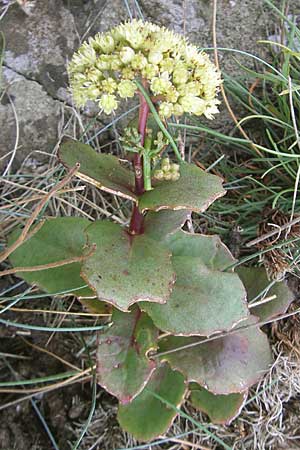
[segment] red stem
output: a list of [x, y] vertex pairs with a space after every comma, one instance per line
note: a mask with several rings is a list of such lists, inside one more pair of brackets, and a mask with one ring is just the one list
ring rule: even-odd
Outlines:
[[[133, 164], [135, 176], [135, 192], [137, 196], [141, 196], [144, 192], [143, 170], [142, 157], [140, 154], [136, 153], [134, 156]], [[142, 95], [140, 95], [140, 102], [139, 115], [138, 130], [141, 136], [141, 144], [143, 147], [144, 143], [146, 134], [146, 127], [149, 114], [149, 107], [146, 101]], [[141, 213], [136, 205], [134, 205], [131, 220], [129, 229], [129, 233], [133, 235], [142, 234], [144, 230], [143, 225], [144, 218], [142, 213]]]

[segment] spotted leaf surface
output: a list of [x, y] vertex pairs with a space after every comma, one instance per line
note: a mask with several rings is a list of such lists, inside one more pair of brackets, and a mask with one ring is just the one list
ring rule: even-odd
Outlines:
[[137, 236], [131, 236], [122, 228], [118, 225], [107, 221], [97, 221], [86, 230], [89, 244], [96, 243], [96, 250], [91, 257], [86, 260], [82, 267], [82, 276], [97, 293], [99, 299], [106, 301], [123, 311], [127, 311], [130, 305], [143, 300], [151, 302], [165, 303], [169, 297], [175, 278], [175, 274], [172, 267], [170, 252], [161, 244], [143, 235]]
[[115, 309], [112, 316], [112, 325], [103, 333], [99, 334], [97, 349], [97, 377], [99, 384], [125, 404], [131, 401], [145, 386], [156, 366], [155, 360], [150, 360], [147, 355], [150, 350], [156, 348], [156, 342], [158, 335], [158, 331], [149, 317], [134, 306], [128, 314]]

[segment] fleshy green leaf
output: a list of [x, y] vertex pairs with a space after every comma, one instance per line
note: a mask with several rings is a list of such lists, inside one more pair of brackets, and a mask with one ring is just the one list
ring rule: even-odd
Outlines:
[[[29, 267], [62, 261], [71, 258], [83, 255], [83, 249], [86, 243], [86, 237], [83, 231], [92, 223], [85, 218], [69, 217], [49, 218], [42, 226], [40, 230], [11, 254], [10, 261], [14, 267]], [[95, 297], [95, 292], [88, 287], [82, 288], [80, 287], [87, 285], [80, 275], [81, 266], [82, 262], [77, 262], [50, 269], [31, 272], [22, 272], [17, 274], [30, 284], [35, 284], [45, 291], [51, 294], [68, 290], [75, 289], [71, 294], [81, 297]], [[9, 245], [15, 240], [21, 231], [17, 231], [11, 236]]]
[[[261, 378], [268, 369], [272, 361], [272, 356], [267, 337], [255, 324], [255, 320], [252, 316], [248, 323], [251, 327], [202, 343], [200, 338], [187, 338], [170, 336], [162, 339], [160, 342], [160, 352], [166, 352], [178, 348], [178, 350], [161, 356], [161, 360], [167, 360], [174, 369], [181, 371], [189, 382], [193, 381], [204, 387], [214, 394], [220, 394], [241, 393], [254, 384]], [[194, 344], [199, 342], [199, 344], [180, 350], [180, 347]]]
[[79, 300], [82, 305], [86, 308], [89, 313], [92, 313], [106, 315], [110, 315], [113, 306], [100, 300], [96, 298], [91, 299], [81, 298]]
[[131, 236], [122, 228], [116, 224], [104, 221], [97, 221], [86, 230], [90, 244], [96, 243], [97, 248], [93, 255], [84, 262], [82, 268], [82, 276], [97, 293], [99, 298], [112, 304], [122, 311], [127, 311], [130, 305], [143, 300], [163, 303], [167, 301], [175, 279], [175, 275], [172, 268], [170, 252], [163, 245], [143, 235]]
[[216, 424], [229, 424], [232, 420], [238, 416], [247, 398], [247, 392], [241, 393], [236, 393], [225, 395], [216, 395], [195, 383], [191, 383], [190, 387], [191, 391], [190, 400], [192, 405], [197, 409], [207, 414], [212, 422]]
[[121, 166], [118, 158], [109, 154], [99, 154], [91, 146], [73, 140], [69, 140], [61, 145], [59, 152], [59, 157], [62, 163], [69, 168], [74, 167], [76, 163], [80, 163], [80, 168], [76, 175], [82, 180], [92, 184], [98, 188], [110, 193], [132, 200], [137, 200], [134, 191], [134, 176], [132, 172]]
[[255, 303], [270, 298], [270, 300], [258, 306], [251, 308], [251, 312], [254, 315], [260, 318], [260, 320], [268, 320], [286, 312], [289, 306], [294, 299], [294, 295], [285, 283], [286, 282], [269, 282], [265, 268], [250, 267], [239, 267], [237, 271], [246, 289], [248, 300], [251, 306], [252, 299]]
[[152, 395], [152, 392], [158, 395], [176, 407], [180, 405], [183, 400], [186, 389], [183, 376], [179, 372], [173, 371], [166, 363], [155, 370], [143, 391], [128, 405], [120, 405], [118, 413], [118, 420], [122, 428], [133, 435], [137, 440], [147, 441], [153, 439], [166, 431], [169, 427], [177, 414], [175, 410], [169, 407], [157, 398]]
[[158, 335], [158, 331], [154, 326], [150, 318], [136, 307], [129, 313], [124, 313], [115, 309], [113, 313], [112, 320], [113, 324], [103, 333], [99, 335], [97, 350], [97, 379], [100, 385], [104, 387], [107, 391], [114, 395], [124, 404], [130, 402], [145, 386], [156, 366], [155, 362], [147, 357], [149, 351], [156, 348], [156, 342]]
[[180, 170], [180, 178], [176, 181], [162, 181], [155, 184], [153, 190], [145, 192], [139, 199], [139, 207], [141, 211], [149, 210], [158, 211], [164, 209], [172, 209], [176, 210], [183, 209], [201, 212], [205, 211], [214, 201], [226, 193], [222, 186], [222, 180], [220, 177], [207, 173], [193, 164], [181, 163]]
[[246, 293], [242, 283], [235, 273], [221, 272], [224, 268], [234, 261], [229, 251], [217, 236], [208, 236], [178, 232], [165, 240], [173, 254], [172, 262], [176, 275], [176, 282], [170, 297], [166, 304], [161, 305], [150, 303], [143, 303], [139, 306], [149, 314], [158, 328], [164, 331], [183, 336], [197, 335], [206, 336], [219, 331], [231, 330], [238, 322], [246, 319], [249, 315], [246, 300]]
[[176, 211], [168, 210], [161, 210], [163, 211], [155, 212], [149, 211], [146, 216], [144, 223], [144, 229], [146, 236], [156, 240], [163, 241], [170, 235], [181, 229], [184, 224], [189, 216], [190, 212], [186, 210], [180, 210]]

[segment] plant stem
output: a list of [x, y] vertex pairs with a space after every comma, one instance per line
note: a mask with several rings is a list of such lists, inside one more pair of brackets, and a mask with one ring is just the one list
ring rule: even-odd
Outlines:
[[[142, 157], [139, 153], [135, 153], [133, 162], [135, 177], [135, 192], [137, 196], [141, 196], [144, 192], [143, 169], [143, 164]], [[144, 146], [146, 134], [146, 127], [149, 114], [149, 107], [143, 95], [140, 95], [140, 104], [139, 113], [138, 130], [141, 136], [141, 145]], [[141, 214], [137, 206], [138, 205], [134, 205], [130, 224], [129, 229], [129, 233], [133, 235], [143, 234], [143, 224], [144, 218], [142, 212]]]
[[170, 144], [173, 149], [176, 156], [179, 162], [182, 162], [182, 158], [181, 155], [173, 138], [164, 125], [159, 116], [154, 105], [153, 104], [150, 97], [145, 89], [145, 88], [139, 81], [135, 81], [136, 84], [141, 94], [144, 98], [144, 101], [147, 103], [148, 107], [153, 115], [159, 127], [163, 133], [169, 141]]
[[151, 181], [151, 158], [149, 154], [149, 153], [151, 149], [152, 140], [150, 135], [149, 135], [145, 137], [144, 150], [145, 148], [143, 155], [143, 167], [144, 183], [144, 187], [145, 191], [149, 191], [152, 190]]

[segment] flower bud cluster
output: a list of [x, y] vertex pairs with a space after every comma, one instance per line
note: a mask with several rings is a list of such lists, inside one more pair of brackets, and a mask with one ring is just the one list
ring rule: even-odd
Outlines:
[[165, 28], [152, 23], [134, 19], [113, 28], [108, 32], [98, 34], [84, 43], [74, 55], [68, 69], [75, 103], [79, 106], [83, 106], [88, 100], [96, 101], [105, 113], [109, 114], [117, 109], [120, 99], [126, 99], [134, 96], [136, 89], [134, 80], [138, 78], [147, 81], [150, 95], [155, 97], [160, 102], [159, 113], [161, 117], [167, 118], [172, 115], [179, 116], [185, 113], [200, 115], [204, 114], [207, 118], [212, 119], [214, 114], [218, 112], [217, 106], [220, 102], [215, 98], [221, 82], [220, 75], [216, 68], [205, 53], [200, 51], [183, 37]]
[[180, 167], [179, 165], [175, 163], [171, 163], [169, 158], [168, 157], [161, 159], [161, 167], [160, 169], [156, 169], [153, 173], [153, 177], [157, 180], [162, 181], [164, 180], [169, 181], [177, 181], [180, 177]]

